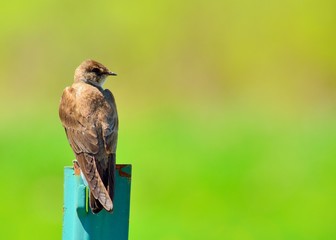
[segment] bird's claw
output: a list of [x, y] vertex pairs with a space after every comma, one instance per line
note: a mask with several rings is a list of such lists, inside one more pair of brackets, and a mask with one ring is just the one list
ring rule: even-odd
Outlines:
[[73, 166], [75, 175], [80, 175], [80, 168], [79, 164], [77, 160], [73, 160]]

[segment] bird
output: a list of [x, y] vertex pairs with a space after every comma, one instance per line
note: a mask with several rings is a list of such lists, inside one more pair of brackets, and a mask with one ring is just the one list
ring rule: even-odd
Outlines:
[[91, 211], [95, 214], [104, 209], [111, 213], [113, 209], [113, 204], [115, 177], [116, 151], [119, 125], [117, 109], [114, 97], [111, 91], [102, 87], [108, 76], [116, 76], [117, 74], [111, 71], [100, 63], [94, 60], [89, 59], [84, 61], [76, 68], [74, 76], [74, 81], [72, 85], [64, 89], [59, 106], [59, 116], [66, 133], [67, 138], [76, 158], [75, 165], [79, 166], [81, 174], [87, 183], [90, 190], [90, 195], [89, 199]]

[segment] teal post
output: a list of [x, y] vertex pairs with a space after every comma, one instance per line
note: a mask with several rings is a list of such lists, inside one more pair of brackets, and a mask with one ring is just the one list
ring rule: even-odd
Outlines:
[[117, 164], [116, 169], [114, 204], [114, 209], [112, 213], [103, 210], [97, 214], [93, 214], [89, 208], [87, 198], [88, 191], [80, 175], [75, 172], [73, 167], [64, 167], [64, 196], [63, 219], [63, 225], [62, 240], [99, 240], [103, 239], [118, 240], [128, 240], [130, 201], [131, 177], [131, 165]]

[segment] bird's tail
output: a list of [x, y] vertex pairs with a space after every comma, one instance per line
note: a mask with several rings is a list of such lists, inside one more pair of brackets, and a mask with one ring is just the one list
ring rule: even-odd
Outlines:
[[[108, 170], [106, 173], [102, 173], [101, 172], [101, 176], [104, 174], [104, 176], [102, 180], [109, 194], [109, 196], [113, 203], [114, 196], [115, 182], [115, 171], [116, 155], [114, 154], [110, 154], [108, 158]], [[93, 213], [97, 213], [101, 211], [103, 208], [103, 207], [100, 201], [94, 197], [92, 193], [90, 195], [90, 207]]]
[[106, 188], [101, 176], [98, 171], [94, 157], [90, 155], [85, 153], [81, 153], [76, 156], [78, 162], [86, 180], [87, 180], [90, 190], [90, 206], [93, 213], [98, 213], [103, 207], [108, 211], [112, 211], [113, 207], [112, 199], [110, 197], [109, 193]]
[[96, 199], [92, 193], [93, 192], [90, 192], [90, 196], [89, 198], [90, 202], [90, 206], [91, 210], [94, 214], [99, 213], [103, 208], [102, 204], [100, 203], [98, 199]]

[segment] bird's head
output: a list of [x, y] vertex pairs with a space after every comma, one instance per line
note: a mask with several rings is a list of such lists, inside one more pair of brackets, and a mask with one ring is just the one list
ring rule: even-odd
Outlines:
[[76, 68], [74, 78], [75, 82], [79, 82], [81, 81], [95, 86], [102, 87], [108, 75], [109, 76], [116, 76], [117, 74], [108, 70], [105, 66], [93, 60], [86, 60], [83, 62]]

